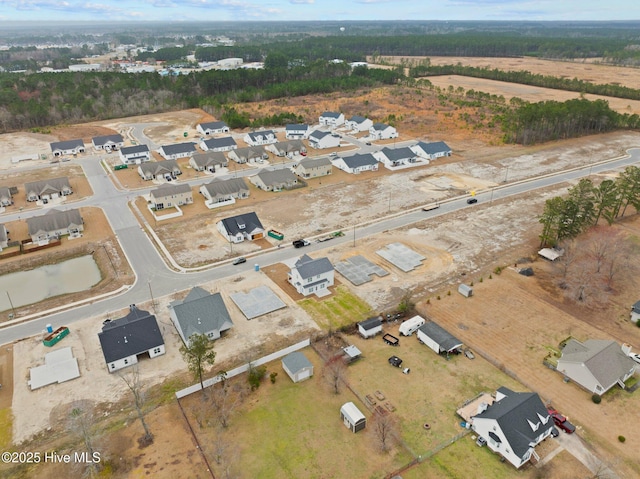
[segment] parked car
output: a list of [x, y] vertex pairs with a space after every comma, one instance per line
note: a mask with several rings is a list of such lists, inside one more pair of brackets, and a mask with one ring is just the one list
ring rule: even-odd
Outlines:
[[477, 198], [470, 198], [466, 200], [467, 204], [474, 204], [478, 202]]
[[310, 243], [308, 240], [302, 239], [298, 239], [300, 240], [294, 240], [293, 243], [292, 243], [295, 248], [299, 248], [304, 247], [310, 245]]
[[475, 359], [475, 355], [473, 353], [470, 349], [466, 348], [464, 351], [464, 355], [469, 359]]
[[556, 427], [553, 427], [551, 430], [551, 436], [555, 438], [558, 437], [560, 433]]
[[482, 436], [478, 436], [478, 438], [476, 441], [476, 445], [480, 447], [483, 447], [487, 442]]
[[389, 358], [388, 361], [392, 366], [400, 368], [402, 364], [403, 360], [398, 357], [394, 355]]
[[568, 421], [566, 417], [561, 414], [553, 408], [548, 408], [548, 413], [552, 418], [556, 427], [564, 431], [568, 434], [575, 432], [575, 427], [572, 423]]
[[337, 152], [333, 152], [328, 155], [332, 157], [333, 157], [337, 156]]
[[239, 257], [235, 259], [232, 264], [234, 265], [238, 265], [244, 263], [246, 263], [246, 258], [242, 257]]
[[634, 361], [639, 364], [640, 364], [640, 354], [636, 353], [629, 353], [629, 357]]

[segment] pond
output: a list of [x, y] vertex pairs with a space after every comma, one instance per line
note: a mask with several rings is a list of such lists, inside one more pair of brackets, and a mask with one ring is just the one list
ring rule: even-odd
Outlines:
[[48, 265], [28, 271], [12, 273], [0, 276], [0, 311], [5, 311], [22, 306], [38, 302], [53, 296], [87, 290], [100, 281], [101, 277], [99, 269], [91, 254], [52, 265]]

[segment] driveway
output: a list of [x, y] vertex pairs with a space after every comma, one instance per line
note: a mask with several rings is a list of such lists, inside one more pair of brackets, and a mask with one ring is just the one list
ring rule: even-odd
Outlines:
[[593, 473], [595, 478], [602, 479], [618, 479], [619, 477], [615, 472], [590, 451], [578, 434], [567, 434], [561, 431], [559, 436], [556, 439], [565, 450], [571, 454]]

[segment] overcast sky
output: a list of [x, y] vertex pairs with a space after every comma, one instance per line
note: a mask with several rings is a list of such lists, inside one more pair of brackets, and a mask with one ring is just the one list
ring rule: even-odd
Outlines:
[[301, 0], [64, 0], [0, 0], [0, 21], [50, 21], [54, 20], [77, 21], [131, 20], [170, 21], [202, 21], [337, 20], [564, 20], [640, 20], [640, 1], [636, 0]]

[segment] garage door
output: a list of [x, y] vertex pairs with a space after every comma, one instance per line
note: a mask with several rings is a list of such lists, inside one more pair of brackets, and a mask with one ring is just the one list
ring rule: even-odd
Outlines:
[[306, 379], [310, 377], [310, 370], [306, 370], [299, 373], [298, 372], [297, 378], [298, 376], [298, 381], [301, 381]]

